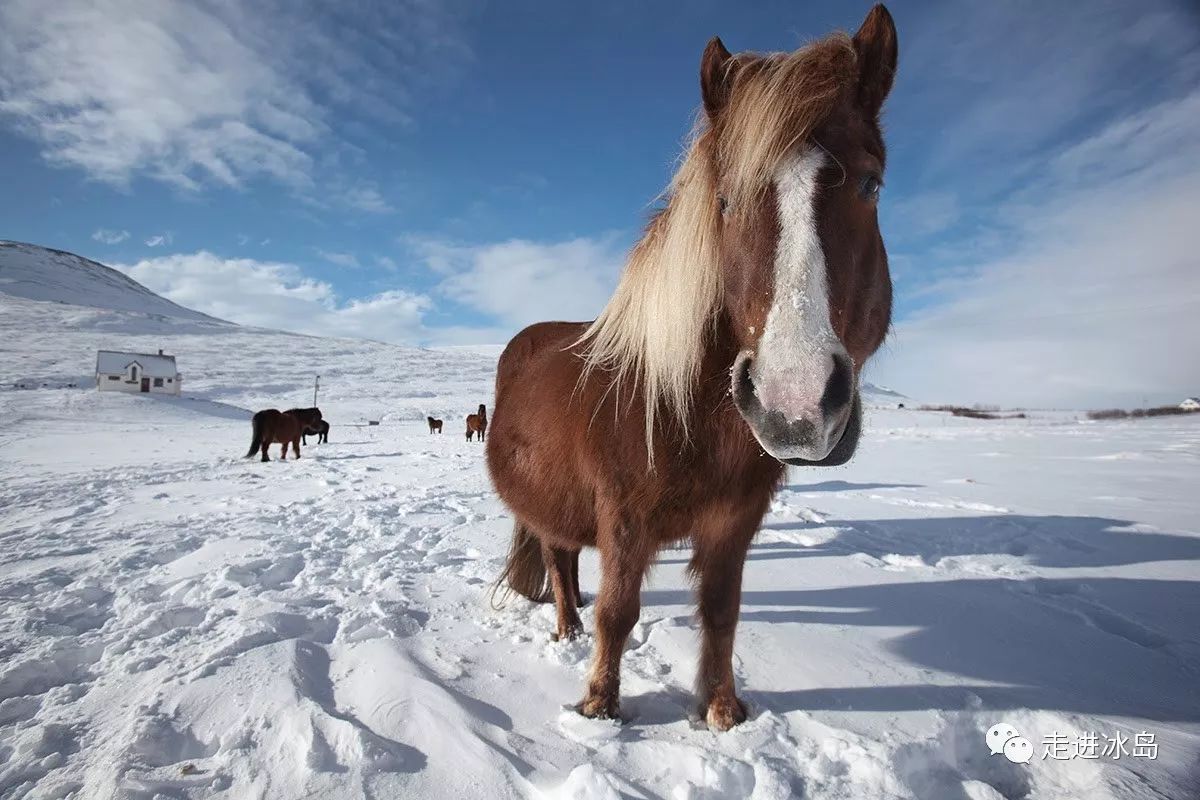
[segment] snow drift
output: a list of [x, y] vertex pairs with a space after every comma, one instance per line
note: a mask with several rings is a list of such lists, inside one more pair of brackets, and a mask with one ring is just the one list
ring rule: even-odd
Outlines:
[[[1200, 427], [1190, 418], [1090, 425], [1069, 417], [984, 421], [892, 408], [872, 411], [858, 457], [845, 469], [794, 470], [772, 506], [747, 563], [735, 670], [752, 718], [729, 734], [714, 735], [695, 717], [691, 688], [697, 649], [684, 549], [665, 551], [645, 588], [641, 615], [623, 659], [624, 725], [584, 720], [569, 705], [580, 698], [591, 645], [551, 642], [552, 608], [517, 601], [492, 609], [488, 591], [503, 562], [512, 522], [489, 488], [480, 445], [464, 441], [462, 418], [491, 396], [494, 356], [463, 349], [437, 351], [241, 328], [190, 313], [100, 271], [23, 247], [0, 248], [0, 259], [18, 254], [24, 273], [0, 260], [0, 298], [0, 757], [0, 797], [200, 798], [241, 797], [783, 798], [1179, 798], [1196, 796], [1200, 724], [1200, 498]], [[90, 388], [12, 390], [12, 375], [44, 383], [86, 375], [101, 347], [174, 353], [188, 378], [183, 399], [102, 394]], [[301, 461], [243, 460], [252, 409], [311, 404], [313, 374], [322, 374], [321, 407], [332, 424], [329, 444], [304, 448]], [[1041, 758], [1044, 740], [1057, 732], [1069, 737], [1154, 735], [1158, 757]], [[1028, 765], [990, 755], [983, 734], [998, 721], [1010, 724], [1037, 747]], [[94, 279], [108, 286], [104, 307], [74, 303]], [[599, 579], [590, 554], [581, 563], [584, 593], [593, 598]], [[425, 414], [445, 419], [445, 435], [428, 435]]]

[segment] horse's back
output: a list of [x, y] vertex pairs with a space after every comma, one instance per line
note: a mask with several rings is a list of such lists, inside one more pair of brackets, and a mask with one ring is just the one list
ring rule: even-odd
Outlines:
[[508, 344], [501, 355], [497, 367], [497, 380], [496, 413], [499, 413], [500, 395], [503, 388], [532, 369], [543, 368], [554, 362], [553, 356], [567, 350], [587, 329], [589, 323], [567, 322], [540, 322], [529, 326], [518, 333]]

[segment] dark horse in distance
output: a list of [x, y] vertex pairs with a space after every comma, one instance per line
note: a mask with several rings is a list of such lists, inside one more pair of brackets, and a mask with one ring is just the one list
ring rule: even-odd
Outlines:
[[291, 409], [285, 412], [274, 409], [269, 409], [257, 412], [252, 419], [252, 441], [246, 457], [252, 457], [261, 450], [261, 461], [269, 461], [268, 452], [269, 445], [276, 443], [282, 444], [280, 455], [281, 460], [286, 460], [287, 447], [291, 443], [295, 458], [300, 458], [300, 444], [305, 431], [323, 421], [319, 408], [308, 409]]
[[897, 56], [896, 30], [888, 10], [876, 5], [853, 37], [837, 32], [788, 54], [730, 54], [719, 39], [710, 40], [700, 63], [703, 115], [665, 200], [631, 253], [614, 295], [594, 323], [545, 322], [526, 328], [509, 343], [498, 362], [494, 424], [486, 458], [494, 485], [516, 521], [503, 581], [529, 599], [556, 601], [558, 636], [578, 634], [576, 561], [582, 546], [598, 547], [602, 576], [596, 600], [594, 660], [579, 711], [590, 718], [619, 716], [619, 662], [628, 635], [639, 618], [641, 580], [662, 546], [688, 538], [702, 637], [697, 687], [700, 712], [712, 729], [726, 730], [747, 718], [736, 692], [732, 661], [745, 556], [788, 466], [841, 465], [853, 456], [860, 434], [859, 371], [884, 340], [891, 321], [891, 281], [876, 214], [886, 156], [878, 116], [892, 85]]
[[317, 444], [328, 443], [328, 434], [330, 427], [328, 421], [322, 418], [316, 424], [306, 428], [302, 434], [302, 444], [307, 445], [307, 435], [313, 435], [317, 436]]
[[480, 442], [486, 441], [486, 433], [488, 425], [488, 421], [485, 404], [480, 404], [477, 413], [466, 416], [466, 440], [471, 442], [473, 433], [478, 433]]
[[432, 417], [433, 416], [426, 416], [430, 434], [437, 433], [442, 433], [443, 421]]

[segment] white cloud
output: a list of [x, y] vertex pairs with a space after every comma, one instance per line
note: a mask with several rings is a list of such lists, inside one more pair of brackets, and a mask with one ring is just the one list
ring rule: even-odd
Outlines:
[[152, 290], [184, 306], [236, 323], [317, 335], [364, 338], [395, 342], [411, 342], [425, 337], [422, 320], [433, 304], [426, 296], [401, 290], [389, 290], [369, 297], [345, 301], [339, 298], [330, 284], [307, 277], [296, 265], [247, 259], [226, 259], [206, 251], [189, 254], [177, 254], [139, 261], [132, 265], [113, 265]]
[[342, 193], [339, 199], [346, 206], [354, 210], [377, 214], [384, 214], [394, 210], [377, 188], [373, 186], [356, 186], [348, 189]]
[[152, 235], [145, 240], [145, 245], [152, 248], [169, 245], [173, 243], [173, 234], [169, 231], [160, 234]]
[[350, 253], [334, 252], [317, 249], [317, 254], [323, 259], [335, 265], [350, 268], [356, 268], [360, 267], [360, 263], [357, 257]]
[[409, 244], [431, 270], [444, 276], [437, 289], [439, 294], [489, 317], [511, 333], [539, 319], [588, 320], [595, 317], [611, 295], [624, 259], [611, 239], [579, 238], [559, 243], [542, 243], [516, 239], [492, 244], [464, 245], [432, 240], [409, 240]]
[[93, 232], [91, 238], [95, 241], [110, 245], [114, 245], [122, 242], [130, 238], [130, 233], [125, 230], [117, 230], [101, 228]]
[[[228, 3], [217, 0], [166, 3], [153, 0], [8, 0], [0, 5], [0, 122], [6, 119], [38, 143], [50, 163], [80, 168], [93, 178], [120, 185], [141, 174], [192, 190], [209, 183], [236, 186], [261, 177], [302, 189], [313, 184], [317, 151], [324, 158], [341, 133], [332, 129], [344, 112], [402, 122], [414, 90], [429, 81], [429, 64], [437, 62], [443, 74], [468, 55], [455, 32], [453, 10], [415, 0], [330, 8], [319, 2]], [[381, 211], [387, 204], [369, 186], [349, 198], [362, 210]]]
[[1191, 234], [1200, 200], [1200, 142], [1193, 133], [1200, 116], [1200, 91], [1115, 120], [1094, 135], [1066, 145], [1037, 165], [1037, 177], [994, 209], [1002, 246], [990, 248], [1001, 254], [963, 260], [963, 268], [922, 290], [934, 303], [900, 323], [871, 371], [876, 378], [926, 400], [1087, 407], [1175, 401], [1200, 389], [1200, 262]]

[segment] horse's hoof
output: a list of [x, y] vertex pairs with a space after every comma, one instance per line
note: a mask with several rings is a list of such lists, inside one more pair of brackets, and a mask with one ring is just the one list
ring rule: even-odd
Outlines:
[[593, 719], [602, 719], [619, 720], [619, 704], [617, 696], [600, 696], [594, 697], [588, 696], [575, 708], [582, 716]]
[[573, 641], [583, 634], [583, 629], [582, 624], [574, 624], [568, 626], [551, 635], [552, 641]]
[[727, 731], [746, 720], [747, 712], [744, 705], [734, 696], [712, 698], [709, 703], [704, 715], [709, 728], [718, 731]]

